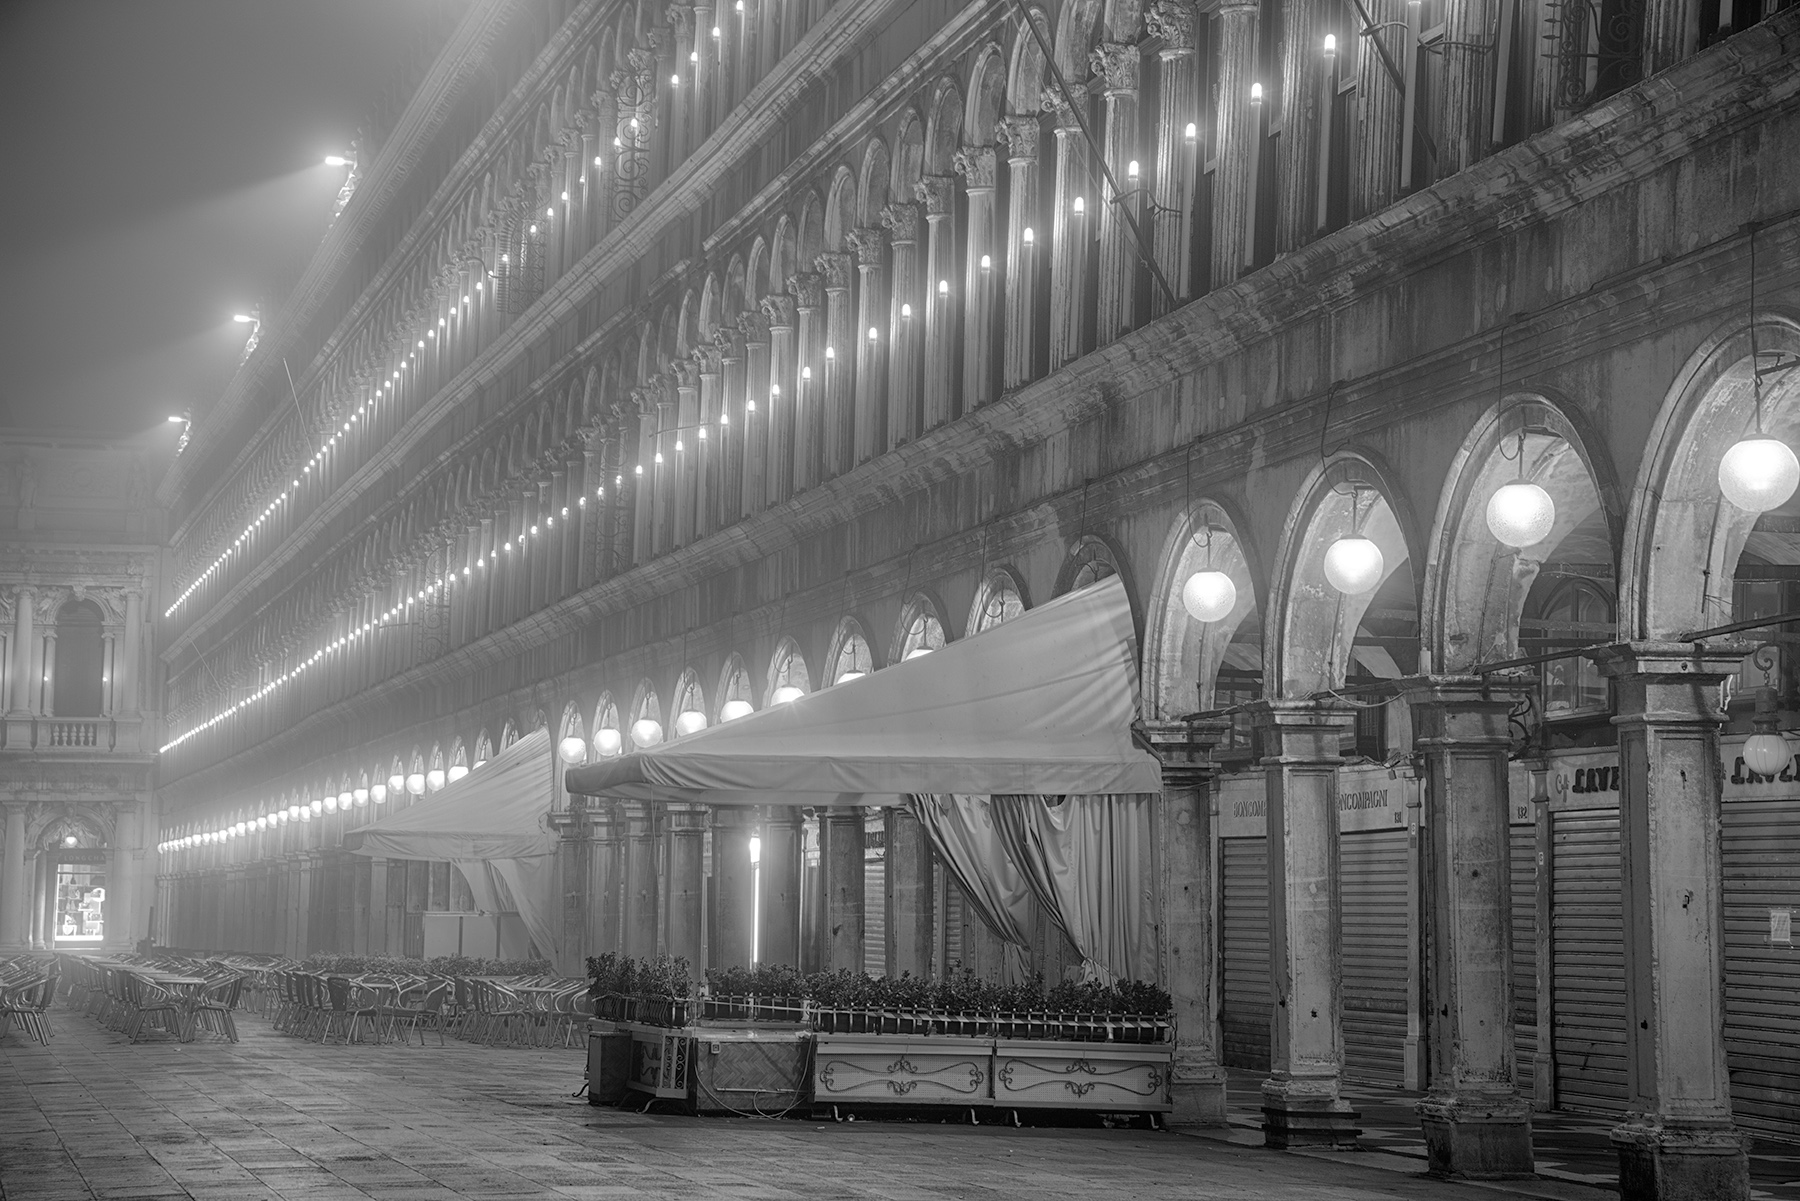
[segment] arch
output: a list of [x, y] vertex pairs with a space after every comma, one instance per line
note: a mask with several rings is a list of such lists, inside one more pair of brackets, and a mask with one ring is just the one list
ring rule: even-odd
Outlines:
[[508, 717], [503, 726], [500, 741], [500, 745], [498, 749], [503, 750], [517, 741], [520, 736], [519, 728], [512, 719]]
[[696, 669], [689, 667], [683, 671], [677, 681], [672, 695], [671, 714], [671, 733], [678, 736], [704, 729], [711, 719], [704, 688]]
[[721, 671], [716, 691], [718, 708], [714, 716], [717, 721], [728, 720], [725, 707], [737, 701], [754, 708], [755, 704], [751, 681], [743, 656], [733, 651], [727, 658]]
[[478, 768], [486, 763], [494, 754], [492, 741], [488, 730], [484, 727], [480, 731], [475, 741], [471, 768]]
[[943, 647], [949, 638], [943, 618], [943, 608], [935, 597], [921, 590], [906, 599], [896, 626], [887, 662], [896, 663], [922, 656]]
[[934, 88], [923, 140], [923, 171], [934, 175], [948, 175], [954, 171], [954, 156], [961, 147], [964, 110], [964, 98], [959, 83], [953, 78], [944, 78]]
[[997, 626], [1023, 613], [1029, 606], [1022, 578], [1013, 568], [1003, 566], [990, 569], [978, 588], [965, 625], [967, 633], [972, 635]]
[[844, 252], [849, 249], [848, 236], [858, 223], [858, 190], [855, 175], [848, 166], [841, 165], [833, 176], [823, 217], [823, 236], [826, 249], [835, 252]]
[[[1732, 323], [1709, 334], [1678, 373], [1660, 408], [1633, 487], [1621, 549], [1619, 631], [1621, 638], [1667, 640], [1683, 632], [1731, 621], [1733, 578], [1759, 516], [1726, 502], [1718, 489], [1718, 466], [1727, 448], [1753, 430], [1754, 400], [1750, 324]], [[1770, 377], [1763, 389], [1763, 428], [1766, 435], [1794, 446], [1800, 439], [1800, 373], [1787, 372]], [[1763, 353], [1800, 354], [1800, 319], [1785, 311], [1764, 307], [1754, 326], [1756, 348]]]
[[872, 654], [872, 649], [861, 622], [856, 617], [848, 616], [840, 621], [834, 633], [825, 665], [826, 687], [873, 672], [877, 667]]
[[[1374, 457], [1342, 449], [1309, 472], [1286, 520], [1266, 601], [1264, 668], [1264, 695], [1294, 699], [1343, 685], [1353, 645], [1365, 614], [1397, 578], [1407, 604], [1416, 614], [1417, 600], [1410, 564], [1417, 562], [1410, 520], [1390, 473]], [[1354, 529], [1375, 543], [1383, 555], [1384, 577], [1377, 587], [1353, 597], [1341, 594], [1327, 582], [1322, 565], [1328, 546]]]
[[103, 661], [102, 630], [104, 616], [99, 606], [92, 600], [74, 596], [60, 607], [55, 620], [56, 656], [52, 680], [54, 711], [56, 716], [97, 717], [103, 713], [105, 667]]
[[[1163, 548], [1152, 603], [1147, 614], [1142, 677], [1145, 716], [1165, 721], [1193, 711], [1212, 707], [1215, 682], [1226, 665], [1260, 683], [1262, 664], [1260, 627], [1255, 619], [1265, 599], [1258, 593], [1265, 577], [1259, 559], [1243, 539], [1244, 522], [1232, 507], [1211, 499], [1201, 499], [1179, 516]], [[1182, 597], [1187, 580], [1200, 570], [1218, 570], [1229, 576], [1236, 590], [1236, 604], [1220, 621], [1202, 623], [1189, 614]]]
[[743, 255], [734, 255], [729, 261], [726, 271], [724, 283], [721, 320], [729, 322], [746, 309], [746, 264]]
[[610, 757], [621, 753], [623, 748], [623, 735], [618, 708], [610, 692], [603, 692], [596, 704], [594, 721], [592, 746], [601, 757]]
[[796, 245], [795, 273], [815, 271], [815, 260], [824, 250], [824, 208], [816, 192], [809, 188], [801, 204], [795, 229]]
[[971, 73], [963, 123], [965, 141], [971, 146], [991, 146], [995, 140], [997, 124], [1006, 103], [1007, 71], [1001, 48], [997, 43], [988, 43], [979, 53]]
[[[1572, 411], [1539, 394], [1521, 393], [1507, 396], [1479, 417], [1453, 460], [1427, 546], [1421, 619], [1422, 669], [1452, 673], [1519, 654], [1519, 620], [1543, 563], [1548, 559], [1610, 565], [1616, 562], [1617, 537], [1622, 517], [1616, 483], [1597, 478], [1589, 440]], [[1521, 477], [1547, 489], [1556, 505], [1556, 520], [1549, 535], [1536, 545], [1518, 551], [1501, 544], [1487, 526], [1486, 505], [1497, 489]]]
[[920, 180], [925, 164], [925, 146], [924, 123], [917, 110], [909, 107], [901, 115], [894, 139], [890, 169], [892, 198], [902, 203], [912, 202], [915, 186]]
[[[631, 706], [631, 721], [628, 731], [631, 741], [641, 747], [655, 744], [667, 738], [669, 731], [663, 721], [661, 704], [652, 681], [645, 677], [636, 687]], [[655, 722], [659, 732], [657, 737], [646, 740], [640, 737], [640, 733], [647, 731], [648, 727], [642, 727], [638, 724], [645, 721]]]
[[1121, 570], [1122, 556], [1111, 542], [1103, 537], [1089, 534], [1080, 536], [1071, 547], [1059, 570], [1053, 594], [1058, 596], [1118, 574], [1132, 599], [1134, 613], [1137, 609], [1137, 597], [1129, 577]]
[[698, 337], [703, 342], [710, 341], [718, 326], [720, 319], [721, 285], [718, 274], [715, 270], [707, 275], [701, 290], [698, 314]]
[[[1012, 56], [1008, 78], [1008, 104], [1013, 113], [1036, 115], [1041, 110], [1046, 82], [1046, 59], [1039, 39], [1026, 28], [1024, 20], [1020, 19], [1012, 30]], [[1043, 35], [1043, 44], [1049, 44], [1053, 36], [1052, 21], [1041, 7], [1034, 6], [1028, 10], [1031, 20]]]
[[779, 703], [792, 697], [783, 693], [783, 689], [797, 689], [801, 695], [813, 691], [811, 674], [803, 653], [796, 640], [789, 636], [782, 636], [770, 660], [767, 676], [766, 703]]
[[890, 157], [886, 145], [878, 138], [871, 138], [865, 151], [857, 194], [859, 202], [857, 224], [866, 227], [879, 227], [883, 210], [888, 202], [889, 192]]

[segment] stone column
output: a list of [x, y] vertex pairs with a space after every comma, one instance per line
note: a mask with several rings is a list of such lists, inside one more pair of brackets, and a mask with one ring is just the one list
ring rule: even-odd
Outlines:
[[821, 479], [824, 432], [824, 416], [826, 387], [824, 349], [825, 294], [821, 276], [815, 272], [800, 272], [787, 281], [797, 314], [797, 358], [791, 444], [791, 488], [796, 494], [813, 486]]
[[1348, 714], [1311, 702], [1275, 700], [1255, 703], [1262, 766], [1266, 772], [1269, 881], [1270, 976], [1272, 993], [1271, 1076], [1262, 1086], [1265, 1142], [1270, 1147], [1355, 1146], [1357, 1114], [1340, 1098], [1342, 969], [1337, 802], [1340, 732], [1348, 727]]
[[719, 528], [719, 481], [725, 448], [722, 438], [728, 435], [731, 426], [721, 424], [721, 356], [717, 345], [709, 344], [694, 349], [692, 355], [699, 382], [699, 420], [703, 428], [696, 433], [694, 502], [696, 537], [705, 537]]
[[752, 964], [753, 926], [756, 903], [755, 874], [748, 845], [756, 829], [754, 811], [740, 806], [721, 806], [712, 810], [713, 850], [713, 884], [717, 922], [711, 933], [707, 967], [748, 967]]
[[629, 395], [638, 417], [637, 457], [629, 473], [633, 497], [633, 562], [641, 564], [653, 557], [653, 535], [657, 496], [657, 479], [655, 459], [657, 451], [657, 410], [652, 392], [647, 388], [633, 388]]
[[32, 950], [43, 950], [48, 948], [48, 937], [53, 936], [49, 915], [49, 892], [54, 890], [46, 888], [45, 877], [51, 871], [48, 852], [40, 851], [31, 857], [29, 870], [30, 878], [27, 904], [29, 928], [26, 943]]
[[693, 90], [690, 108], [690, 145], [696, 148], [701, 146], [715, 126], [712, 97], [718, 42], [710, 36], [714, 23], [714, 13], [711, 5], [695, 5], [693, 9], [693, 33], [690, 44], [695, 56], [692, 66]]
[[1005, 256], [995, 239], [996, 152], [993, 146], [961, 148], [954, 157], [955, 169], [963, 178], [968, 210], [968, 229], [962, 282], [962, 390], [960, 407], [963, 411], [992, 402], [998, 395], [1001, 332], [998, 293]]
[[54, 629], [47, 629], [43, 635], [42, 698], [41, 713], [47, 717], [55, 715], [55, 695], [54, 690], [56, 675], [55, 663], [57, 635]]
[[291, 958], [303, 959], [313, 951], [312, 907], [315, 864], [315, 855], [303, 853], [298, 859], [294, 873], [294, 891], [290, 902], [294, 912], [293, 949], [290, 953]]
[[370, 882], [365, 941], [370, 956], [391, 955], [395, 949], [390, 946], [387, 927], [389, 861], [383, 857], [372, 857], [369, 861]]
[[1638, 642], [1616, 644], [1593, 656], [1603, 672], [1615, 681], [1621, 774], [1620, 793], [1628, 1114], [1610, 1136], [1620, 1158], [1620, 1194], [1629, 1201], [1748, 1197], [1747, 1144], [1733, 1122], [1727, 1059], [1722, 1035], [1724, 960], [1720, 831], [1719, 686], [1740, 664], [1747, 647]]
[[[1648, 0], [1643, 9], [1642, 22], [1642, 73], [1647, 76], [1661, 71], [1691, 56], [1696, 52], [1698, 39], [1699, 9], [1694, 0]], [[1738, 28], [1743, 28], [1746, 22], [1736, 21]]]
[[670, 366], [677, 394], [676, 423], [679, 431], [674, 438], [674, 445], [665, 449], [674, 492], [674, 546], [686, 545], [694, 540], [698, 526], [697, 501], [701, 456], [706, 446], [699, 436], [700, 413], [699, 378], [697, 367], [692, 361], [679, 361]]
[[[1072, 112], [1062, 101], [1060, 93], [1052, 89], [1045, 92], [1045, 110], [1054, 116], [1057, 152], [1054, 200], [1050, 306], [1049, 367], [1053, 371], [1082, 355], [1088, 303], [1088, 253], [1096, 207], [1106, 199], [1088, 187], [1092, 175], [1087, 164], [1088, 150]], [[1071, 80], [1071, 86], [1085, 89], [1085, 81]]]
[[1139, 256], [1126, 215], [1137, 218], [1145, 211], [1141, 201], [1142, 174], [1135, 182], [1128, 171], [1129, 162], [1138, 157], [1138, 96], [1141, 54], [1135, 44], [1106, 41], [1090, 53], [1092, 69], [1104, 82], [1105, 116], [1103, 144], [1109, 170], [1125, 194], [1104, 196], [1091, 215], [1098, 224], [1099, 256], [1097, 287], [1097, 338], [1102, 345], [1135, 327]]
[[861, 226], [849, 235], [858, 260], [860, 312], [855, 336], [856, 348], [855, 412], [854, 431], [855, 456], [853, 467], [882, 454], [888, 447], [887, 384], [887, 345], [889, 336], [882, 332], [888, 323], [887, 231]]
[[141, 859], [145, 852], [142, 845], [146, 802], [140, 798], [120, 804], [115, 816], [114, 842], [109, 869], [106, 915], [106, 942], [127, 952], [133, 948]]
[[557, 964], [558, 973], [580, 976], [591, 940], [590, 924], [596, 907], [589, 891], [592, 880], [593, 840], [586, 810], [591, 798], [572, 793], [568, 799], [568, 820], [561, 828], [556, 848], [561, 911], [557, 919], [560, 930], [562, 953]]
[[826, 298], [826, 327], [822, 397], [822, 479], [829, 479], [846, 472], [856, 461], [854, 367], [856, 360], [856, 314], [851, 293], [855, 275], [855, 257], [849, 253], [827, 252], [816, 258]]
[[709, 818], [706, 808], [700, 805], [672, 804], [666, 810], [669, 838], [667, 935], [669, 955], [687, 959], [692, 978], [699, 979], [703, 974], [703, 945], [705, 885], [704, 864], [704, 839]]
[[769, 324], [770, 337], [768, 399], [766, 418], [766, 457], [763, 467], [764, 489], [763, 507], [772, 506], [788, 499], [793, 477], [794, 402], [798, 372], [796, 361], [796, 307], [794, 297], [784, 293], [765, 297], [761, 306]]
[[824, 930], [826, 945], [822, 960], [825, 970], [862, 971], [864, 964], [864, 920], [865, 916], [863, 822], [862, 810], [856, 807], [835, 807], [824, 811], [821, 823], [822, 865], [825, 876], [826, 905]]
[[892, 290], [887, 333], [888, 372], [886, 449], [916, 438], [921, 427], [920, 378], [924, 345], [924, 288], [922, 284], [919, 246], [921, 227], [919, 206], [911, 202], [892, 202], [882, 210], [882, 220], [889, 234]]
[[745, 347], [745, 400], [742, 432], [741, 511], [745, 517], [760, 511], [763, 507], [765, 471], [769, 440], [770, 329], [767, 318], [758, 312], [739, 315], [738, 323]]
[[591, 873], [588, 891], [590, 912], [589, 942], [584, 955], [624, 951], [624, 865], [627, 823], [617, 802], [590, 802], [588, 813], [593, 826], [593, 847], [590, 861]]
[[121, 661], [116, 666], [116, 676], [120, 686], [118, 692], [120, 702], [118, 709], [122, 716], [136, 717], [142, 708], [139, 680], [143, 628], [142, 591], [137, 588], [128, 588], [125, 593], [126, 608]]
[[747, 440], [750, 424], [746, 411], [746, 353], [743, 335], [739, 329], [723, 327], [713, 337], [720, 358], [722, 391], [721, 404], [721, 442], [717, 500], [718, 520], [721, 529], [734, 524], [741, 518], [744, 489], [742, 478]]
[[[1155, 261], [1179, 304], [1196, 295], [1195, 281], [1191, 278], [1194, 190], [1199, 171], [1200, 137], [1188, 138], [1187, 126], [1199, 123], [1199, 66], [1195, 43], [1195, 11], [1191, 0], [1156, 0], [1146, 12], [1147, 29], [1163, 40], [1158, 54], [1160, 71], [1156, 158], [1153, 180], [1154, 213], [1151, 236]], [[1160, 287], [1151, 288], [1151, 316], [1161, 316], [1173, 306]]]
[[30, 711], [31, 648], [33, 629], [33, 610], [36, 599], [36, 589], [30, 585], [21, 585], [14, 592], [14, 615], [15, 621], [11, 647], [13, 655], [8, 712], [9, 716], [28, 716]]
[[1258, 6], [1255, 0], [1221, 0], [1218, 10], [1220, 75], [1216, 110], [1218, 145], [1212, 204], [1212, 287], [1221, 287], [1239, 278], [1251, 260], [1251, 249], [1248, 243], [1249, 219], [1254, 199], [1255, 182], [1253, 175], [1259, 113], [1249, 100], [1256, 73]]
[[910, 810], [900, 807], [886, 808], [887, 854], [885, 872], [885, 964], [888, 975], [908, 973], [917, 978], [927, 978], [931, 975], [935, 916], [935, 887], [933, 855], [923, 827]]
[[624, 952], [634, 957], [641, 958], [657, 955], [658, 901], [656, 822], [651, 804], [643, 802], [628, 802], [624, 804], [626, 826], [625, 853], [625, 879]]
[[1516, 1090], [1511, 949], [1511, 903], [1508, 759], [1510, 744], [1509, 715], [1536, 683], [1507, 678], [1417, 677], [1400, 685], [1412, 712], [1414, 749], [1425, 755], [1427, 771], [1424, 831], [1429, 840], [1426, 856], [1427, 1038], [1431, 1062], [1429, 1093], [1419, 1105], [1431, 1172], [1439, 1175], [1478, 1178], [1529, 1175], [1533, 1169], [1529, 1106]]
[[[927, 175], [914, 188], [921, 204], [927, 221], [927, 266], [915, 307], [914, 327], [924, 317], [924, 366], [922, 420], [917, 432], [935, 428], [961, 415], [956, 386], [961, 377], [958, 342], [961, 330], [960, 305], [964, 283], [955, 268], [958, 233], [955, 220], [956, 178], [950, 175]], [[940, 282], [949, 284], [948, 290], [940, 290]]]
[[25, 847], [25, 806], [21, 803], [4, 804], [5, 839], [0, 870], [0, 947], [22, 951], [28, 947], [28, 880]]
[[[1002, 117], [996, 135], [1008, 146], [1008, 217], [1005, 277], [994, 285], [1005, 289], [1004, 318], [1002, 341], [1002, 380], [1005, 390], [1017, 387], [1035, 378], [1040, 353], [1037, 312], [1039, 243], [1045, 231], [1033, 229], [1038, 205], [1040, 125], [1036, 115]], [[1028, 229], [1033, 237], [1025, 240]]]
[[117, 656], [115, 635], [108, 631], [102, 634], [102, 651], [101, 660], [103, 676], [102, 701], [101, 715], [109, 718], [116, 714]]
[[680, 470], [675, 444], [678, 440], [677, 401], [673, 378], [660, 373], [649, 382], [649, 394], [656, 410], [656, 433], [650, 462], [646, 464], [646, 472], [654, 474], [654, 487], [652, 539], [656, 554], [672, 550], [675, 533], [675, 501]]
[[798, 808], [781, 807], [768, 810], [764, 819], [761, 838], [760, 963], [800, 966], [799, 930], [802, 907], [803, 868], [802, 815]]
[[[1444, 32], [1438, 47], [1443, 61], [1441, 94], [1443, 143], [1439, 148], [1437, 171], [1439, 179], [1457, 173], [1487, 154], [1491, 131], [1495, 62], [1494, 43], [1496, 14], [1489, 0], [1446, 0]], [[1654, 4], [1646, 6], [1646, 17], [1654, 10]]]
[[1210, 827], [1211, 799], [1206, 785], [1211, 775], [1210, 751], [1230, 731], [1227, 721], [1149, 724], [1148, 737], [1162, 765], [1163, 789], [1157, 816], [1163, 923], [1164, 978], [1174, 1003], [1174, 1013], [1180, 1032], [1171, 1078], [1174, 1123], [1215, 1126], [1227, 1124], [1226, 1073], [1220, 1062], [1216, 952], [1218, 934], [1214, 926], [1216, 882], [1213, 876], [1213, 836]]
[[1280, 120], [1281, 134], [1277, 142], [1276, 253], [1287, 253], [1315, 239], [1319, 231], [1320, 146], [1327, 133], [1325, 125], [1325, 91], [1326, 63], [1322, 49], [1326, 10], [1323, 4], [1298, 4], [1283, 8], [1283, 76], [1278, 89], [1264, 79], [1265, 96], [1279, 107], [1271, 111], [1271, 121]]

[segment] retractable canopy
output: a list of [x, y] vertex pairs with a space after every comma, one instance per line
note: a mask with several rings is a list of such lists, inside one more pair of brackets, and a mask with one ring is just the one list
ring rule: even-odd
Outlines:
[[548, 730], [541, 729], [518, 739], [486, 764], [412, 806], [395, 812], [372, 825], [346, 833], [344, 844], [347, 850], [370, 856], [438, 861], [514, 859], [553, 855], [557, 838], [544, 821], [552, 806], [554, 773]]
[[1138, 710], [1135, 635], [1125, 588], [1116, 576], [1036, 608], [1002, 625], [882, 670], [649, 749], [566, 772], [565, 783], [573, 793], [641, 800], [804, 806], [895, 802], [902, 794], [1092, 794], [1157, 792], [1161, 786], [1159, 763], [1133, 744], [1129, 727]]

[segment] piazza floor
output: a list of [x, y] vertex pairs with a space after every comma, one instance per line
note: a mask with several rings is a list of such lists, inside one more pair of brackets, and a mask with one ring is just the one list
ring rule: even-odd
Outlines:
[[594, 1108], [579, 1097], [581, 1059], [574, 1051], [486, 1049], [452, 1041], [449, 1046], [320, 1046], [273, 1033], [259, 1017], [242, 1014], [240, 1043], [138, 1044], [60, 1009], [53, 1011], [58, 1035], [47, 1048], [23, 1041], [16, 1031], [0, 1043], [0, 1196], [9, 1201], [85, 1198], [326, 1199], [575, 1198], [1095, 1198], [1359, 1199], [1531, 1196], [1570, 1201], [1599, 1201], [1610, 1193], [1561, 1179], [1485, 1188], [1425, 1180], [1419, 1160], [1381, 1150], [1346, 1155], [1278, 1154], [1253, 1146], [1247, 1130], [1192, 1137], [1137, 1130], [977, 1127], [931, 1124], [697, 1119]]

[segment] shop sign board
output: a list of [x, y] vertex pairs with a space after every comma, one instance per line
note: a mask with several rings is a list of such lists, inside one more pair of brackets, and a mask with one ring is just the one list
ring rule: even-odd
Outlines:
[[[1340, 832], [1351, 832], [1403, 828], [1408, 824], [1408, 811], [1419, 799], [1421, 783], [1408, 768], [1391, 769], [1379, 764], [1346, 766], [1338, 770], [1338, 812]], [[1266, 777], [1259, 771], [1221, 777], [1218, 782], [1218, 838], [1260, 837], [1266, 835]]]

